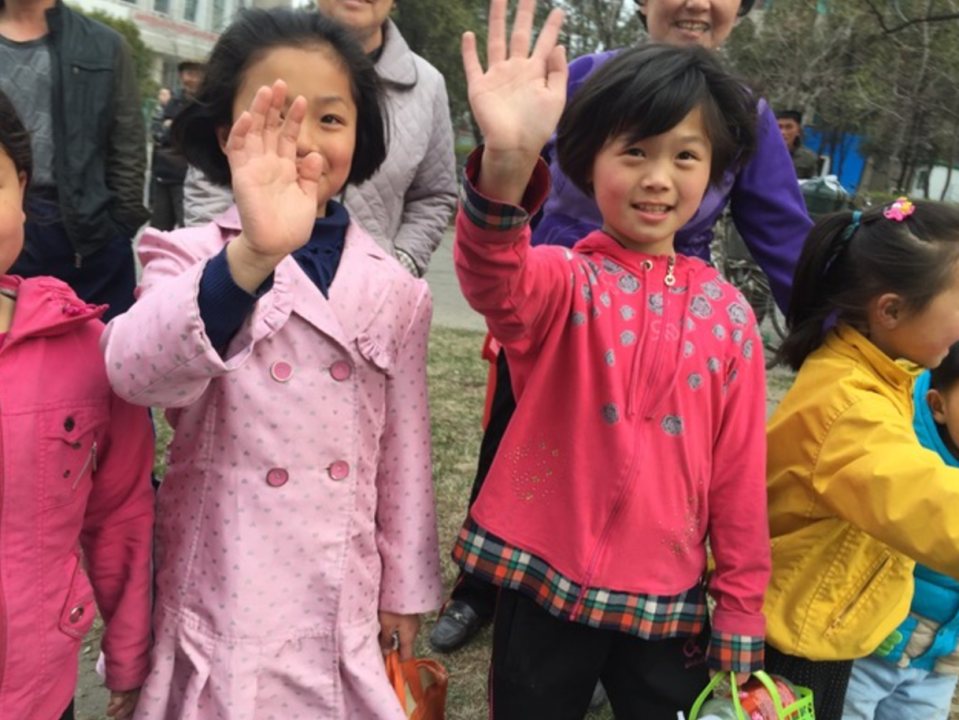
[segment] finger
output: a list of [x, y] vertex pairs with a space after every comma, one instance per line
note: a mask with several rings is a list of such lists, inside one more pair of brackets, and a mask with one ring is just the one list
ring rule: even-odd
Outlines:
[[243, 150], [246, 144], [246, 140], [253, 126], [253, 117], [249, 111], [244, 111], [234, 124], [229, 134], [226, 147], [228, 152], [237, 152]]
[[271, 87], [262, 86], [257, 91], [248, 110], [253, 120], [249, 133], [252, 135], [261, 135], [272, 100], [273, 92]]
[[306, 114], [307, 100], [302, 96], [297, 96], [292, 103], [280, 128], [277, 143], [277, 153], [284, 158], [295, 160], [297, 155], [297, 143], [302, 124]]
[[547, 58], [547, 87], [558, 91], [562, 91], [565, 95], [568, 79], [568, 66], [566, 58], [566, 48], [560, 45], [554, 47]]
[[394, 635], [395, 627], [391, 625], [392, 626], [381, 626], [379, 638], [380, 647], [384, 654], [387, 654], [394, 649]]
[[284, 82], [278, 78], [270, 89], [269, 106], [266, 110], [263, 129], [265, 146], [271, 149], [276, 147], [276, 139], [283, 122], [283, 111], [286, 100], [286, 87]]
[[400, 660], [409, 660], [413, 658], [415, 634], [411, 633], [405, 634], [401, 632], [399, 640], [399, 654]]
[[[301, 159], [298, 165], [298, 184], [304, 194], [313, 199], [314, 205], [319, 205], [319, 181], [322, 175], [323, 161], [322, 157], [316, 152], [312, 152]], [[331, 188], [331, 194], [339, 193], [340, 188]]]
[[553, 51], [558, 45], [560, 33], [565, 15], [563, 11], [559, 9], [553, 9], [548, 16], [546, 21], [542, 27], [536, 41], [533, 51], [532, 56], [541, 59], [547, 59], [552, 56]]
[[476, 38], [474, 32], [465, 32], [462, 37], [461, 47], [464, 71], [468, 86], [477, 82], [483, 76], [483, 70], [477, 52]]
[[490, 6], [489, 22], [487, 46], [487, 64], [490, 68], [494, 63], [506, 61], [506, 0], [492, 0]]
[[521, 0], [515, 14], [512, 33], [510, 39], [509, 54], [511, 58], [515, 57], [528, 58], [534, 18], [535, 4], [536, 0]]
[[[318, 183], [322, 175], [324, 163], [322, 156], [316, 152], [311, 152], [299, 160], [298, 169], [298, 174], [301, 186], [305, 192], [316, 194], [316, 188], [309, 189], [304, 183], [311, 185]], [[340, 188], [331, 188], [335, 193], [339, 192]]]

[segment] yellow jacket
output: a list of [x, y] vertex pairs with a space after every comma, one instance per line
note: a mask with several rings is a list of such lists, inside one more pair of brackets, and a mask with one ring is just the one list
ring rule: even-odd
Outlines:
[[871, 654], [907, 615], [913, 592], [913, 568], [916, 560], [953, 577], [959, 577], [959, 470], [946, 466], [937, 454], [921, 447], [913, 429], [912, 384], [919, 371], [893, 361], [853, 328], [841, 324], [804, 363], [795, 382], [768, 423], [768, 490], [772, 553], [772, 575], [766, 596], [767, 640], [781, 652], [813, 660], [853, 659]]

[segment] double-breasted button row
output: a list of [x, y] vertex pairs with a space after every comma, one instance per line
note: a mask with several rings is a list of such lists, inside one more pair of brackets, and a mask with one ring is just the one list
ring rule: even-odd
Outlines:
[[[281, 487], [287, 483], [289, 479], [289, 472], [283, 468], [271, 468], [266, 475], [266, 481], [269, 486], [274, 487]], [[350, 465], [345, 461], [339, 460], [332, 463], [328, 468], [328, 473], [330, 478], [336, 481], [340, 481], [346, 479], [350, 473]]]
[[[278, 382], [284, 383], [290, 380], [294, 373], [294, 369], [292, 365], [285, 361], [277, 361], [272, 364], [270, 368], [270, 374], [273, 379]], [[349, 379], [352, 375], [353, 368], [349, 362], [345, 361], [336, 361], [329, 368], [329, 373], [334, 380], [341, 382]]]

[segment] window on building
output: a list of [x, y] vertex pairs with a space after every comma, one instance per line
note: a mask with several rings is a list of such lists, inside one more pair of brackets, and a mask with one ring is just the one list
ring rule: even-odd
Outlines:
[[183, 19], [188, 22], [195, 23], [198, 9], [198, 0], [185, 0], [183, 14]]
[[226, 0], [213, 0], [212, 4], [213, 16], [212, 20], [213, 24], [213, 29], [216, 33], [223, 29], [226, 10]]
[[169, 14], [170, 4], [170, 0], [153, 0], [153, 9], [156, 13], [165, 14]]

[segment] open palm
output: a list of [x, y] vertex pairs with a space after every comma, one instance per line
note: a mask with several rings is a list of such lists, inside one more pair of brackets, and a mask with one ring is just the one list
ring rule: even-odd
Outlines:
[[531, 53], [530, 48], [533, 26], [535, 0], [520, 0], [508, 46], [506, 38], [506, 0], [495, 0], [491, 3], [487, 49], [488, 69], [484, 72], [477, 53], [475, 34], [464, 33], [462, 50], [470, 104], [489, 151], [521, 151], [538, 153], [551, 136], [564, 108], [566, 97], [567, 67], [564, 48], [557, 43], [563, 16], [561, 11], [553, 10], [543, 26]]
[[261, 87], [256, 94], [248, 111], [244, 112], [232, 127], [225, 150], [231, 169], [233, 188], [243, 231], [243, 240], [254, 253], [267, 257], [282, 258], [302, 246], [309, 240], [317, 212], [319, 180], [324, 162], [318, 153], [312, 152], [299, 159], [297, 153], [297, 139], [306, 111], [306, 100], [298, 96], [284, 113], [287, 85], [278, 79], [272, 87]]

